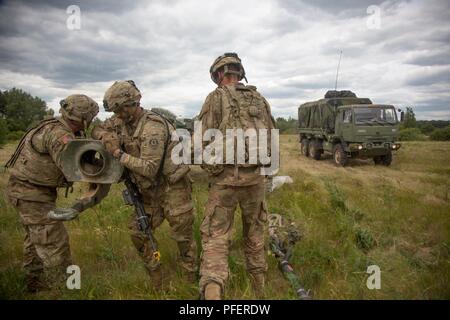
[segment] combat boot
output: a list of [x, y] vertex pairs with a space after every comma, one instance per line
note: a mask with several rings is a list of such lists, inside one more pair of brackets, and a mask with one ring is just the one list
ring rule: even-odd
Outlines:
[[205, 288], [204, 295], [205, 300], [221, 300], [222, 298], [221, 293], [221, 289], [220, 285], [214, 282], [211, 282], [207, 284]]
[[156, 291], [161, 291], [163, 288], [163, 279], [162, 270], [160, 266], [159, 265], [157, 269], [151, 270], [150, 269], [146, 267], [147, 272], [151, 280], [151, 283], [153, 287]]
[[255, 295], [258, 299], [262, 299], [264, 298], [265, 288], [265, 274], [263, 273], [250, 273], [250, 278], [253, 291]]

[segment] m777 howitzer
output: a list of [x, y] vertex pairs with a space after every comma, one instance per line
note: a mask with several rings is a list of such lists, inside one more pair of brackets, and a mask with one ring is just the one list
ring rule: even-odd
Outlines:
[[52, 219], [66, 221], [74, 219], [83, 211], [98, 204], [108, 194], [111, 184], [119, 181], [123, 172], [123, 167], [118, 161], [108, 153], [100, 141], [87, 139], [77, 139], [69, 141], [61, 155], [61, 161], [62, 165], [61, 170], [69, 183], [78, 182], [85, 182], [89, 183], [88, 191], [79, 198], [69, 208], [56, 208], [47, 214]]
[[279, 269], [295, 291], [300, 300], [311, 300], [310, 291], [305, 290], [302, 286], [299, 278], [295, 273], [293, 268], [289, 261], [291, 257], [293, 247], [296, 242], [300, 240], [301, 236], [293, 223], [286, 225], [284, 219], [278, 214], [268, 214], [269, 230], [269, 246], [271, 251], [278, 261]]
[[136, 213], [138, 225], [141, 231], [147, 235], [153, 252], [154, 258], [159, 261], [160, 255], [151, 230], [150, 219], [146, 214], [141, 195], [137, 187], [132, 180], [128, 170], [123, 167], [111, 154], [106, 151], [101, 141], [86, 139], [76, 139], [68, 142], [66, 149], [63, 152], [61, 157], [62, 167], [61, 169], [68, 182], [89, 182], [89, 191], [80, 198], [69, 208], [57, 208], [49, 212], [48, 216], [55, 220], [61, 220], [65, 221], [74, 219], [83, 211], [99, 203], [108, 194], [111, 184], [124, 181], [126, 188], [123, 192], [124, 201], [128, 205], [133, 205]]

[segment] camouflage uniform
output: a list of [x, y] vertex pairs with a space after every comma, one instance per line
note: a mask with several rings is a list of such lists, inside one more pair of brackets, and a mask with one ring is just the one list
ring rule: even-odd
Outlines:
[[17, 210], [26, 233], [24, 243], [24, 254], [23, 267], [25, 271], [28, 289], [32, 291], [39, 290], [43, 286], [56, 284], [61, 281], [66, 271], [66, 267], [72, 263], [68, 234], [62, 222], [49, 219], [46, 214], [55, 208], [55, 203], [57, 196], [57, 188], [69, 186], [61, 170], [60, 156], [68, 141], [76, 137], [67, 121], [90, 122], [98, 112], [98, 105], [89, 97], [82, 95], [72, 95], [61, 102], [63, 117], [44, 120], [25, 134], [7, 165], [10, 172], [10, 176], [6, 189], [6, 194], [9, 201]]
[[[203, 252], [201, 257], [200, 274], [200, 294], [205, 297], [205, 288], [211, 283], [219, 284], [222, 297], [224, 286], [229, 274], [228, 265], [229, 245], [231, 238], [235, 211], [238, 203], [242, 211], [242, 216], [244, 239], [244, 250], [247, 268], [252, 280], [252, 285], [255, 277], [264, 283], [264, 274], [267, 269], [264, 246], [264, 227], [267, 217], [267, 212], [264, 199], [265, 189], [265, 177], [260, 174], [260, 165], [243, 164], [233, 165], [211, 165], [203, 164], [202, 166], [209, 174], [209, 195], [201, 228]], [[255, 86], [248, 86], [238, 83], [219, 87], [209, 94], [206, 99], [199, 116], [203, 131], [213, 128], [221, 130], [224, 137], [226, 129], [240, 128], [269, 129], [274, 128], [275, 124], [270, 112], [269, 104], [256, 90]], [[229, 63], [239, 64], [241, 68], [240, 79], [245, 76], [239, 58], [232, 56], [221, 56], [213, 63], [211, 74], [214, 82], [218, 82], [213, 75], [218, 68]], [[254, 290], [260, 289], [263, 284], [259, 283], [259, 287]]]
[[[180, 255], [179, 262], [183, 272], [191, 280], [195, 278], [197, 252], [193, 234], [194, 212], [191, 194], [191, 181], [188, 173], [190, 168], [186, 165], [174, 165], [171, 159], [171, 150], [177, 142], [171, 142], [170, 135], [175, 129], [168, 121], [152, 111], [142, 110], [139, 119], [135, 119], [134, 124], [127, 123], [114, 115], [102, 125], [94, 129], [93, 136], [97, 139], [102, 139], [106, 144], [111, 133], [118, 137], [120, 145], [124, 152], [120, 157], [120, 163], [130, 170], [132, 180], [141, 192], [146, 212], [152, 217], [151, 222], [152, 230], [155, 230], [166, 218], [171, 228], [171, 237], [177, 242]], [[135, 215], [132, 215], [130, 225], [132, 242], [138, 251], [150, 276], [156, 281], [160, 281], [161, 275], [160, 262], [155, 260], [146, 235], [139, 230]], [[114, 83], [105, 95], [105, 101], [112, 100], [110, 93], [118, 87], [118, 91], [137, 90], [137, 88], [129, 88], [128, 80]], [[160, 283], [154, 285], [160, 288]]]

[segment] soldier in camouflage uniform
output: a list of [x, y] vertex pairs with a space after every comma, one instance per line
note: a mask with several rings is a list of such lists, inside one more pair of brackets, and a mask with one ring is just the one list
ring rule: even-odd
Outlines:
[[[151, 226], [153, 230], [159, 226], [165, 218], [170, 224], [172, 238], [177, 242], [180, 255], [179, 260], [183, 273], [189, 281], [195, 281], [196, 267], [196, 244], [193, 238], [194, 211], [191, 196], [191, 181], [188, 173], [190, 168], [186, 165], [175, 165], [171, 160], [171, 151], [176, 143], [171, 141], [171, 134], [175, 129], [165, 118], [151, 111], [143, 109], [140, 105], [141, 93], [132, 80], [115, 82], [106, 92], [104, 98], [104, 104], [105, 110], [114, 112], [115, 115], [93, 130], [93, 138], [102, 140], [107, 150], [121, 162], [130, 172], [131, 178], [141, 192], [146, 212], [151, 215]], [[140, 255], [156, 289], [162, 289], [162, 273], [160, 262], [155, 260], [146, 235], [139, 230], [134, 214], [130, 224], [132, 242]]]
[[66, 269], [72, 262], [68, 234], [62, 222], [53, 220], [47, 217], [48, 212], [56, 208], [57, 188], [69, 186], [61, 170], [60, 156], [69, 140], [82, 136], [99, 110], [97, 103], [86, 95], [74, 94], [61, 101], [61, 117], [44, 120], [25, 134], [13, 155], [6, 165], [10, 172], [10, 177], [6, 189], [6, 194], [9, 201], [17, 210], [26, 232], [24, 243], [24, 256], [23, 267], [25, 271], [28, 291], [33, 292], [59, 284], [66, 273]]
[[[235, 164], [218, 165], [202, 164], [202, 168], [209, 172], [209, 195], [201, 228], [203, 252], [201, 257], [200, 274], [200, 295], [206, 299], [222, 299], [224, 292], [224, 286], [229, 274], [228, 265], [229, 244], [232, 232], [235, 211], [238, 203], [242, 211], [242, 215], [246, 263], [253, 289], [256, 295], [261, 297], [264, 289], [265, 273], [267, 269], [264, 245], [264, 227], [267, 217], [264, 198], [265, 188], [265, 178], [260, 172], [261, 164], [237, 164], [235, 151]], [[268, 102], [257, 92], [256, 87], [239, 83], [241, 79], [245, 78], [245, 72], [237, 53], [226, 53], [215, 60], [210, 70], [212, 80], [219, 86], [207, 96], [199, 116], [203, 132], [212, 128], [219, 129], [225, 138], [226, 129], [272, 129], [275, 125]]]

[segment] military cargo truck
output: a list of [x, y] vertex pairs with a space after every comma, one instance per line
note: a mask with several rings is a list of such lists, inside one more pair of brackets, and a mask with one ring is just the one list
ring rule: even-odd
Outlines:
[[350, 91], [328, 91], [323, 99], [302, 104], [298, 109], [299, 129], [299, 135], [301, 146], [301, 153], [318, 161], [324, 152], [332, 153], [335, 164], [344, 167], [350, 158], [372, 158], [375, 163], [388, 166], [392, 163], [392, 151], [398, 150], [401, 146], [397, 141], [399, 130], [399, 124], [396, 111], [393, 105], [373, 104], [369, 98], [360, 98]]

